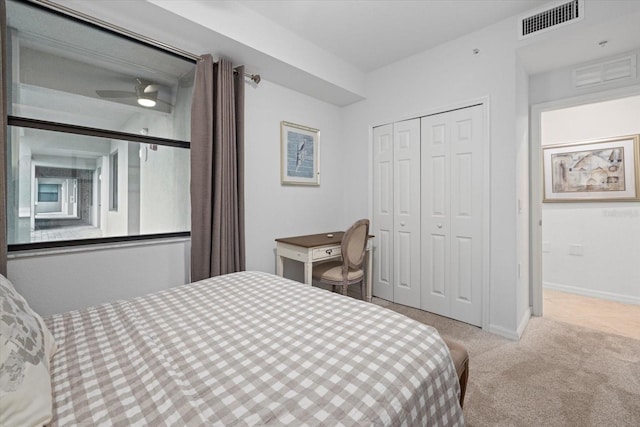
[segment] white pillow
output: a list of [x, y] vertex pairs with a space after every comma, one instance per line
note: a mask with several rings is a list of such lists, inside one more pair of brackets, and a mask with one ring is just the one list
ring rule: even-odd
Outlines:
[[49, 366], [50, 359], [55, 352], [56, 346], [52, 335], [39, 315], [32, 310], [24, 299], [4, 276], [0, 275], [0, 426], [42, 426], [52, 419], [52, 393]]

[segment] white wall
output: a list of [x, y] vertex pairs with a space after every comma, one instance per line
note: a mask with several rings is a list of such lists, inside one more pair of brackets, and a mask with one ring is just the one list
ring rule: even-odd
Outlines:
[[[596, 203], [547, 203], [542, 206], [543, 228], [543, 282], [545, 287], [630, 303], [640, 304], [640, 270], [637, 265], [640, 255], [640, 202], [600, 202]], [[546, 112], [541, 115], [542, 145], [547, 145], [629, 135], [640, 133], [640, 95]], [[584, 256], [569, 255], [569, 245], [582, 245]]]
[[113, 140], [111, 143], [111, 154], [117, 152], [117, 169], [117, 210], [112, 210], [110, 202], [110, 190], [111, 170], [109, 157], [107, 157], [107, 168], [103, 168], [103, 182], [106, 183], [106, 191], [103, 195], [107, 208], [106, 217], [104, 223], [106, 232], [105, 236], [118, 236], [127, 235], [128, 205], [128, 142], [120, 140]]
[[187, 75], [183, 76], [178, 82], [172, 112], [172, 138], [179, 140], [188, 140], [189, 138], [191, 125], [190, 118], [192, 95], [192, 85], [195, 75], [195, 71]]
[[[370, 142], [369, 130], [372, 126], [426, 113], [433, 113], [488, 96], [490, 103], [489, 118], [490, 158], [491, 180], [490, 188], [491, 232], [487, 237], [490, 241], [490, 279], [489, 324], [492, 331], [516, 338], [519, 321], [516, 304], [518, 291], [516, 270], [519, 256], [524, 256], [523, 262], [527, 261], [528, 253], [518, 255], [516, 231], [516, 177], [521, 174], [526, 177], [526, 171], [518, 171], [516, 167], [517, 146], [513, 143], [516, 138], [516, 42], [514, 33], [515, 23], [512, 19], [500, 23], [371, 73], [367, 80], [368, 99], [345, 108], [344, 123], [349, 158], [369, 158]], [[366, 216], [370, 205], [370, 170], [368, 162], [356, 162], [351, 169], [345, 202], [350, 216]], [[479, 54], [473, 54], [474, 47], [480, 50]]]
[[64, 253], [58, 253], [51, 251], [37, 255], [24, 255], [18, 258], [11, 258], [8, 263], [8, 277], [34, 310], [43, 316], [87, 307], [120, 299], [128, 299], [188, 282], [189, 248], [189, 241], [183, 239], [170, 242], [155, 242], [151, 244], [102, 248], [83, 249]]
[[[190, 231], [190, 190], [189, 186], [190, 174], [190, 151], [186, 149], [164, 146], [157, 146], [154, 151], [146, 144], [141, 144], [143, 150], [143, 159], [141, 159], [140, 222], [140, 232], [144, 234], [183, 231]], [[172, 171], [172, 179], [166, 179], [167, 171]]]
[[[345, 215], [344, 188], [352, 179], [353, 171], [367, 167], [368, 161], [365, 150], [358, 156], [350, 157], [349, 146], [342, 137], [342, 121], [340, 108], [263, 80], [258, 87], [247, 83], [246, 90], [245, 123], [245, 189], [246, 211], [246, 269], [275, 273], [275, 238], [343, 230], [356, 220], [368, 216], [365, 209]], [[280, 183], [280, 121], [286, 121], [320, 129], [320, 186], [285, 186]], [[300, 263], [286, 263], [284, 275], [301, 279]]]
[[35, 195], [32, 196], [32, 188], [34, 184], [31, 176], [33, 167], [32, 166], [32, 153], [31, 146], [26, 142], [22, 142], [25, 138], [21, 136], [19, 131], [10, 130], [14, 139], [17, 139], [15, 146], [19, 147], [20, 159], [18, 163], [19, 176], [18, 177], [18, 207], [19, 217], [31, 217], [32, 207], [32, 203]]
[[529, 264], [530, 246], [529, 232], [530, 224], [530, 210], [529, 195], [530, 191], [529, 172], [529, 99], [528, 95], [529, 83], [529, 77], [518, 59], [517, 61], [516, 74], [516, 137], [514, 141], [516, 148], [516, 210], [517, 262], [516, 309], [517, 329], [518, 335], [522, 334], [531, 315], [530, 307], [531, 303]]
[[[163, 146], [157, 146], [153, 150], [149, 144], [140, 143], [141, 157], [140, 162], [140, 186], [139, 233], [146, 234], [185, 231], [190, 230], [190, 201], [189, 184], [190, 170], [189, 166], [190, 154], [189, 150], [175, 147]], [[167, 114], [150, 111], [143, 114], [134, 114], [122, 127], [123, 131], [137, 134], [146, 132], [150, 135], [173, 138], [176, 133], [173, 128], [174, 122], [174, 116]], [[183, 138], [185, 130], [188, 125], [180, 124], [180, 130], [177, 137]], [[181, 116], [185, 113], [183, 107], [176, 107], [174, 112]], [[168, 170], [173, 173], [172, 179], [166, 179]], [[184, 94], [179, 101], [184, 102]]]

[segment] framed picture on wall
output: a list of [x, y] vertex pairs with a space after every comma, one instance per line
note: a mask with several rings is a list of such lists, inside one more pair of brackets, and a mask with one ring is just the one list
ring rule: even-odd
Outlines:
[[579, 202], [602, 201], [640, 201], [640, 179], [639, 175], [640, 163], [640, 134], [593, 141], [547, 146], [543, 147], [544, 202]]
[[281, 183], [295, 185], [313, 185], [318, 186], [320, 182], [319, 159], [319, 142], [320, 134], [319, 130], [305, 126], [283, 121], [281, 123]]

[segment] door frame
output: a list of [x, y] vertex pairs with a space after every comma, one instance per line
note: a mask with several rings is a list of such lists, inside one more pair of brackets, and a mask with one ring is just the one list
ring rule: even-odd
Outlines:
[[369, 174], [368, 178], [369, 184], [368, 194], [369, 198], [369, 217], [373, 219], [373, 195], [374, 191], [373, 184], [373, 128], [387, 124], [444, 113], [451, 111], [482, 105], [483, 109], [483, 174], [482, 185], [483, 189], [482, 224], [482, 250], [484, 255], [482, 264], [483, 270], [481, 283], [482, 287], [482, 330], [490, 330], [490, 313], [491, 301], [490, 297], [491, 259], [491, 173], [491, 149], [490, 138], [491, 132], [490, 95], [480, 97], [429, 109], [415, 113], [386, 120], [381, 120], [369, 124], [368, 164]]
[[542, 113], [555, 110], [640, 95], [640, 84], [626, 87], [555, 100], [532, 105], [530, 115], [530, 149], [529, 153], [530, 159], [530, 298], [533, 316], [543, 316], [543, 288], [542, 265], [542, 181], [541, 118]]

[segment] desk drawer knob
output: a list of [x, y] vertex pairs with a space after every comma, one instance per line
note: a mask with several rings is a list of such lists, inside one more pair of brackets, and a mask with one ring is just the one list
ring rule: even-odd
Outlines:
[[325, 252], [329, 255], [331, 255], [333, 250], [331, 249], [327, 249]]

